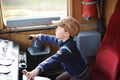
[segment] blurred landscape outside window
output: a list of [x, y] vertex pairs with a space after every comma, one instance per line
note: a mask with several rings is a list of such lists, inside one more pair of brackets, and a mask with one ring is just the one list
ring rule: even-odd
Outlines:
[[16, 18], [14, 19], [18, 18], [16, 19], [22, 18], [39, 17], [54, 16], [52, 17], [56, 16], [60, 16], [60, 18], [63, 18], [67, 16], [67, 0], [2, 0], [2, 10], [3, 16], [5, 20], [9, 19], [13, 19]]

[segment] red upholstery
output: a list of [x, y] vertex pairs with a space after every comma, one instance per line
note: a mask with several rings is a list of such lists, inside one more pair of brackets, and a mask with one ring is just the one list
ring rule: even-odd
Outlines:
[[92, 80], [118, 80], [116, 79], [118, 75], [116, 74], [118, 74], [119, 64], [119, 56], [118, 52], [111, 47], [104, 47], [104, 50], [100, 50], [97, 55], [96, 60], [96, 65], [95, 66], [91, 68], [92, 76]]
[[118, 0], [118, 7], [117, 5], [116, 9], [110, 19], [105, 35], [99, 49], [97, 53], [95, 66], [94, 67], [90, 67], [90, 70], [92, 74], [92, 80], [116, 80], [118, 79], [119, 63], [120, 47], [120, 0]]

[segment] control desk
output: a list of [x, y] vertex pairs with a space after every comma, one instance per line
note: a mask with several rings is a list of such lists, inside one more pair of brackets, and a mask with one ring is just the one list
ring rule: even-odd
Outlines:
[[0, 39], [0, 80], [18, 80], [18, 63], [19, 49], [19, 45], [15, 42], [8, 40]]

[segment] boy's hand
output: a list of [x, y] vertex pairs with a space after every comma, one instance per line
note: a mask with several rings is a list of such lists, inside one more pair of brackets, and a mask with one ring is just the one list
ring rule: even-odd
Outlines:
[[35, 76], [37, 76], [39, 73], [39, 69], [35, 68], [33, 71], [29, 72], [28, 71], [24, 69], [22, 72], [24, 76], [25, 75], [26, 76], [28, 80], [34, 80]]
[[26, 75], [27, 74], [27, 70], [25, 69], [22, 71], [23, 75]]

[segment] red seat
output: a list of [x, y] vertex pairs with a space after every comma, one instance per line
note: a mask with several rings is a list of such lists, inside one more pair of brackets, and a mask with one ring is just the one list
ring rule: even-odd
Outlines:
[[105, 34], [102, 42], [96, 56], [96, 61], [94, 66], [92, 67], [90, 67], [91, 75], [92, 80], [118, 80], [119, 65], [120, 45], [120, 0], [118, 0], [118, 7], [117, 5], [116, 9], [112, 15], [109, 21], [109, 23]]
[[104, 49], [99, 51], [96, 58], [96, 62], [95, 66], [90, 68], [92, 75], [92, 80], [117, 80], [119, 67], [119, 56], [118, 52], [111, 47], [104, 47]]

